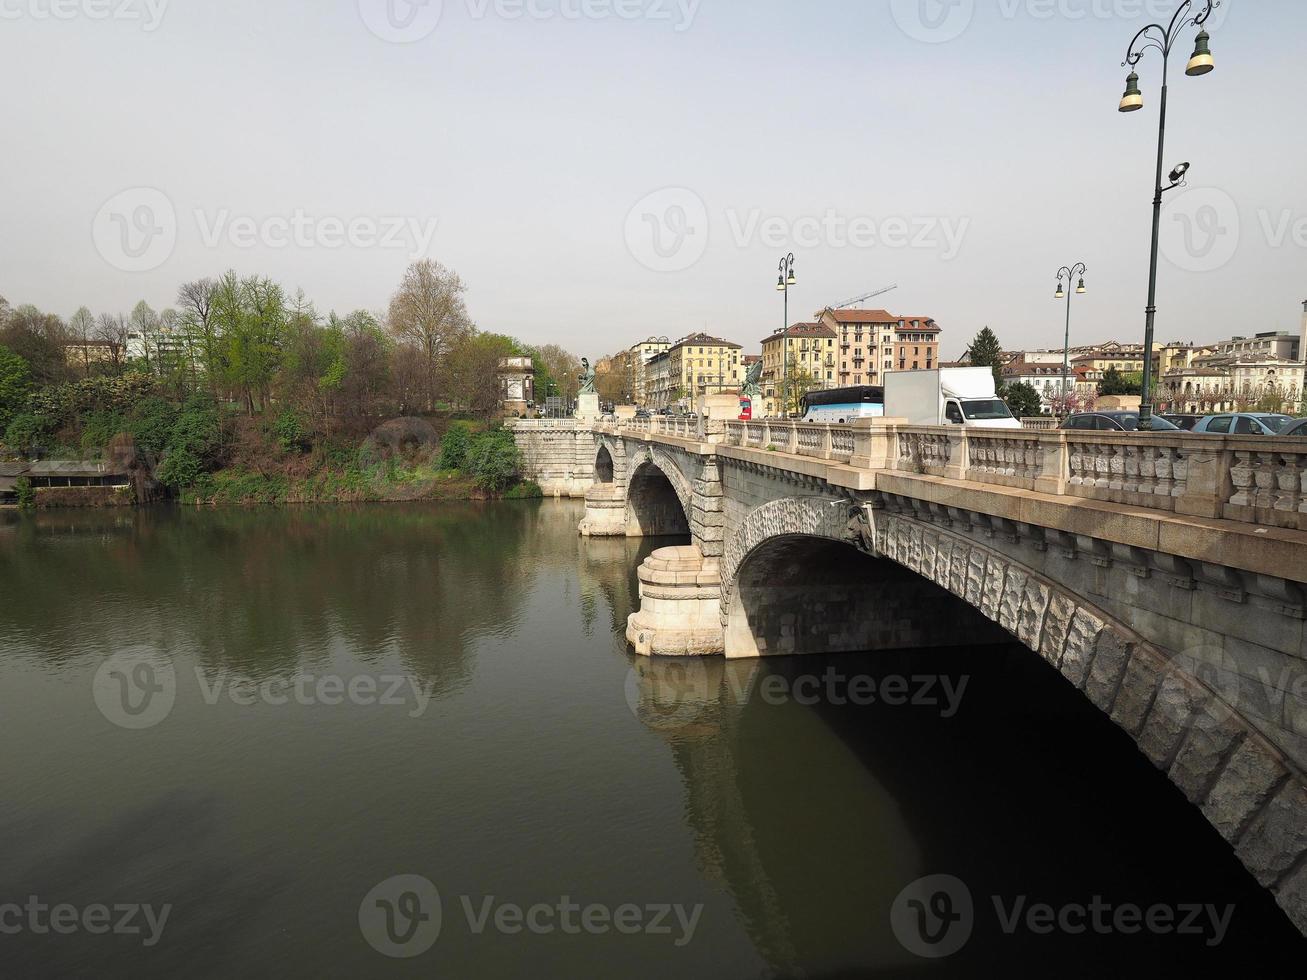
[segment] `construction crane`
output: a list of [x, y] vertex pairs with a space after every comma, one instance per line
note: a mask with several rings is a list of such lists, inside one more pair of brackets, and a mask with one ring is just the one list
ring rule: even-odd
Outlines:
[[836, 310], [847, 309], [865, 301], [885, 294], [897, 289], [899, 284], [895, 283], [888, 286], [852, 299], [832, 308]]

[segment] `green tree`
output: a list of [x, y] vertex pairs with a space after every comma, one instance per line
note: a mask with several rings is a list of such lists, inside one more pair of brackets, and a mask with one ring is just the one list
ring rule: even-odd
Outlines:
[[1015, 417], [1019, 419], [1026, 418], [1033, 418], [1040, 415], [1042, 411], [1042, 404], [1040, 396], [1036, 388], [1028, 383], [1020, 382], [1005, 387], [1001, 392], [1002, 397]]
[[1099, 385], [1099, 396], [1123, 396], [1140, 395], [1142, 391], [1142, 373], [1124, 374], [1114, 367], [1110, 367], [1106, 371], [1102, 380]]
[[31, 372], [26, 360], [7, 348], [0, 345], [0, 433], [4, 430], [12, 419], [21, 409], [24, 404], [32, 382]]
[[996, 392], [1003, 387], [1002, 368], [1004, 362], [1002, 346], [994, 332], [987, 325], [976, 335], [967, 351], [967, 356], [972, 366], [979, 367], [990, 367], [993, 371]]

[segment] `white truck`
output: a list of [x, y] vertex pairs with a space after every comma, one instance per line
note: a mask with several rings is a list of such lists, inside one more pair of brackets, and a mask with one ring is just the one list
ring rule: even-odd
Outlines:
[[961, 425], [967, 427], [1020, 429], [1021, 424], [997, 395], [992, 370], [988, 367], [970, 367], [914, 371], [891, 372], [884, 377], [885, 416], [889, 418], [905, 418], [912, 425]]

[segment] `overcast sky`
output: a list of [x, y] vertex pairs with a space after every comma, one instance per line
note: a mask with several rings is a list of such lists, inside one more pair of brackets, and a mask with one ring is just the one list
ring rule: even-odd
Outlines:
[[[429, 255], [461, 273], [478, 326], [598, 356], [646, 337], [707, 329], [753, 348], [784, 319], [775, 283], [780, 256], [795, 251], [799, 283], [791, 293], [791, 321], [893, 282], [899, 289], [869, 304], [940, 321], [949, 358], [987, 323], [1008, 347], [1061, 346], [1064, 308], [1052, 299], [1058, 266], [1084, 260], [1090, 292], [1073, 307], [1073, 343], [1142, 339], [1161, 61], [1154, 52], [1140, 66], [1147, 109], [1120, 116], [1126, 44], [1152, 17], [1175, 9], [1173, 0], [494, 0], [171, 0], [0, 0], [0, 87], [5, 91], [0, 296], [67, 315], [79, 306], [126, 312], [140, 299], [165, 308], [182, 281], [235, 268], [303, 289], [320, 310], [382, 309], [408, 262]], [[1173, 57], [1167, 164], [1192, 160], [1190, 187], [1168, 197], [1159, 301], [1159, 339], [1213, 340], [1235, 333], [1298, 328], [1307, 291], [1307, 160], [1301, 63], [1307, 4], [1277, 0], [1227, 0], [1211, 21], [1217, 72], [1193, 80], [1183, 75], [1195, 31], [1189, 28]]]

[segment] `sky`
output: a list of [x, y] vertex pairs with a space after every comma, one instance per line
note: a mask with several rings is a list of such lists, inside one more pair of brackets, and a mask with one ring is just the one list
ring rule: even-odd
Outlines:
[[[775, 290], [778, 261], [793, 251], [798, 282], [789, 295], [789, 321], [893, 283], [899, 288], [865, 304], [939, 321], [948, 359], [988, 324], [1008, 348], [1062, 347], [1065, 307], [1053, 298], [1059, 267], [1084, 261], [1088, 291], [1072, 307], [1072, 344], [1143, 338], [1162, 58], [1153, 50], [1139, 66], [1146, 109], [1119, 115], [1127, 46], [1137, 30], [1177, 9], [1174, 0], [182, 0], [0, 0], [0, 83], [5, 150], [0, 159], [0, 296], [67, 316], [83, 304], [97, 313], [173, 305], [179, 283], [228, 270], [269, 276], [326, 311], [383, 310], [409, 261], [432, 257], [460, 273], [478, 327], [599, 357], [646, 338], [706, 330], [754, 349], [785, 321], [784, 297]], [[1307, 293], [1307, 150], [1300, 65], [1307, 5], [1286, 0], [1226, 0], [1209, 21], [1217, 71], [1198, 79], [1183, 75], [1196, 29], [1186, 28], [1172, 57], [1166, 164], [1192, 161], [1187, 186], [1167, 195], [1159, 289], [1158, 340], [1209, 341], [1274, 329], [1299, 330]]]

